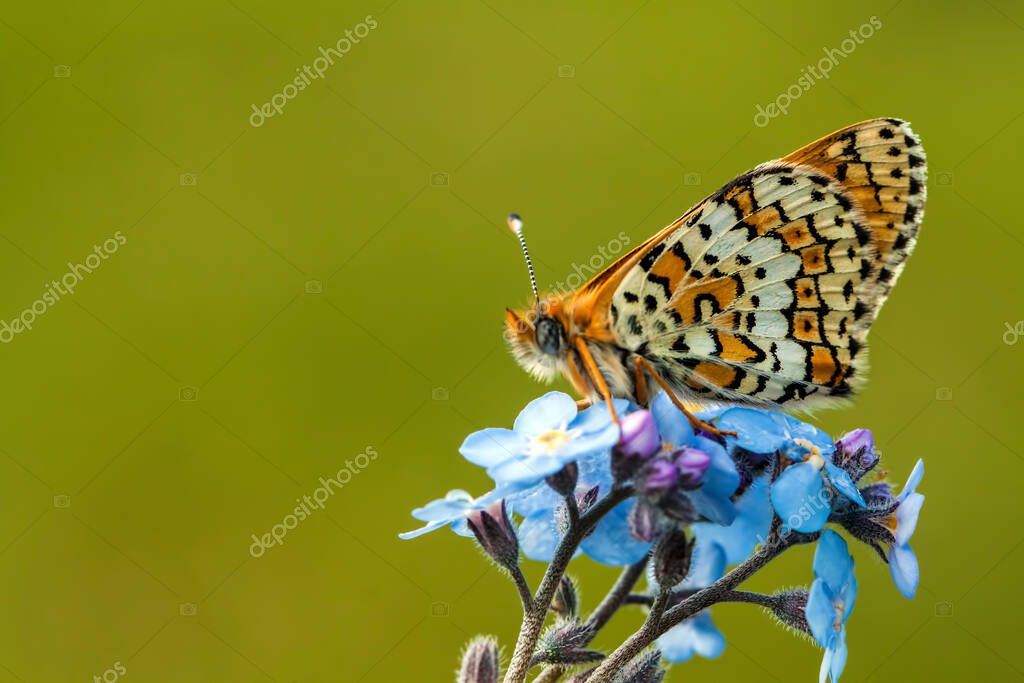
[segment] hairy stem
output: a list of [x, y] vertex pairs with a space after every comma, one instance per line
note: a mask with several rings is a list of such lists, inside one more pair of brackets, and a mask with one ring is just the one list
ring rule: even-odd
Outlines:
[[604, 627], [615, 613], [625, 602], [636, 583], [643, 574], [650, 556], [646, 556], [640, 561], [624, 568], [618, 579], [609, 592], [587, 620], [586, 625], [591, 629], [591, 633], [595, 635]]
[[524, 614], [528, 612], [532, 606], [532, 593], [528, 582], [521, 569], [517, 564], [509, 568], [509, 572], [518, 592], [521, 602]]
[[733, 590], [740, 584], [762, 568], [794, 543], [780, 542], [776, 537], [771, 537], [768, 542], [746, 560], [710, 586], [698, 591], [656, 616], [653, 608], [643, 626], [602, 662], [587, 683], [608, 683], [618, 671], [655, 640], [671, 628], [716, 603], [739, 596], [746, 597], [754, 594], [742, 593]]
[[525, 612], [513, 655], [504, 679], [504, 683], [523, 683], [530, 667], [530, 662], [552, 599], [564, 573], [578, 546], [603, 516], [633, 493], [631, 487], [614, 488], [607, 496], [597, 502], [573, 523], [570, 511], [570, 527], [559, 544], [530, 606]]
[[[642, 560], [632, 565], [625, 567], [617, 580], [598, 606], [585, 622], [590, 634], [584, 644], [589, 644], [614, 615], [620, 607], [626, 604], [631, 591], [643, 573], [650, 557], [646, 555]], [[532, 683], [554, 683], [567, 671], [567, 667], [560, 665], [550, 665], [542, 672]]]

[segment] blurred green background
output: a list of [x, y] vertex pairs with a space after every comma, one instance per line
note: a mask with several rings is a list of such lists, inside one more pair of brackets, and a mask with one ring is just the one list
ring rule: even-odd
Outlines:
[[[7, 3], [0, 11], [0, 320], [11, 321], [119, 230], [127, 242], [0, 349], [4, 381], [0, 430], [0, 585], [4, 586], [0, 681], [380, 681], [450, 681], [461, 644], [476, 632], [495, 633], [510, 652], [519, 620], [515, 593], [465, 541], [445, 532], [403, 543], [395, 535], [414, 526], [409, 509], [458, 486], [482, 493], [488, 479], [455, 452], [468, 431], [510, 423], [524, 402], [544, 391], [517, 368], [501, 346], [502, 308], [529, 301], [524, 265], [502, 219], [510, 209], [524, 213], [541, 283], [552, 287], [619, 237], [640, 241], [731, 177], [849, 123], [879, 115], [909, 118], [930, 155], [929, 202], [919, 247], [874, 330], [870, 385], [853, 406], [817, 416], [833, 434], [861, 425], [873, 428], [895, 481], [902, 481], [918, 456], [927, 459], [924, 514], [915, 539], [923, 576], [917, 600], [904, 601], [869, 550], [856, 547], [861, 597], [848, 628], [851, 655], [844, 681], [1015, 680], [1022, 678], [1019, 649], [1022, 439], [1019, 388], [1024, 375], [1020, 260], [1019, 157], [1024, 141], [1024, 8], [1014, 2], [604, 2], [272, 2], [268, 0]], [[668, 680], [815, 680], [821, 651], [781, 630], [748, 605], [714, 609], [730, 643], [722, 659], [679, 666]], [[754, 126], [753, 115], [874, 15], [883, 26], [768, 126]], [[356, 473], [328, 501], [257, 559], [249, 546], [343, 466]], [[348, 31], [365, 37], [257, 128], [249, 118]], [[749, 585], [761, 590], [811, 581], [810, 550], [787, 554]], [[617, 572], [581, 559], [575, 568], [591, 608]], [[619, 616], [599, 645], [611, 646], [640, 622], [636, 610]]]

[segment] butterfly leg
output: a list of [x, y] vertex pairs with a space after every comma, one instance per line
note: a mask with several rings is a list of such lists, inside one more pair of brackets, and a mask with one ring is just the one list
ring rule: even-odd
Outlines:
[[634, 397], [638, 405], [643, 406], [647, 405], [648, 399], [648, 393], [645, 370], [643, 363], [647, 361], [639, 356], [635, 356], [634, 365], [635, 376], [634, 381]]
[[[721, 430], [700, 419], [685, 407], [684, 403], [677, 397], [666, 380], [659, 374], [647, 359], [636, 355], [637, 383], [638, 390], [642, 383], [646, 395], [646, 384], [643, 380], [643, 374], [648, 372], [651, 376], [668, 396], [676, 407], [684, 414], [695, 429], [705, 431], [720, 437], [729, 436], [736, 436], [735, 432]], [[641, 397], [637, 394], [638, 402]]]
[[578, 411], [581, 411], [591, 407], [592, 403], [589, 399], [580, 399], [576, 401], [576, 406]]
[[618, 417], [615, 412], [614, 405], [610, 390], [591, 353], [582, 337], [576, 337], [574, 343], [577, 351], [589, 378], [599, 392], [609, 409], [612, 418], [616, 425], [621, 426]]

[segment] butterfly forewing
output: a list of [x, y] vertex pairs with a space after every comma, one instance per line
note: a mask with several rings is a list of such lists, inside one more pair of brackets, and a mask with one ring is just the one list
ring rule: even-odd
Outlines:
[[866, 331], [912, 248], [923, 209], [924, 158], [916, 139], [904, 123], [877, 119], [837, 132], [779, 161], [765, 164], [724, 186], [613, 268], [605, 296], [592, 295], [594, 303], [606, 298], [610, 324], [622, 347], [650, 360], [681, 394], [702, 399], [773, 405], [844, 396], [851, 391]]

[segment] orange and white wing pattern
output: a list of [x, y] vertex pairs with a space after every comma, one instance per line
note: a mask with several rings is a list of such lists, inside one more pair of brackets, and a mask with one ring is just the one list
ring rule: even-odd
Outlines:
[[784, 158], [785, 162], [813, 166], [841, 183], [864, 214], [866, 224], [871, 232], [878, 262], [875, 280], [868, 295], [870, 314], [859, 322], [859, 331], [866, 335], [868, 327], [897, 280], [915, 244], [924, 213], [926, 194], [926, 158], [919, 139], [907, 123], [901, 120], [888, 118], [871, 120], [845, 128], [806, 146]]
[[663, 239], [645, 244], [643, 254], [618, 285], [612, 298], [610, 318], [622, 346], [649, 360], [682, 395], [696, 400], [737, 402], [771, 406], [818, 403], [848, 395], [858, 379], [866, 333], [912, 249], [923, 212], [925, 165], [919, 142], [905, 123], [890, 118], [861, 123], [833, 134], [777, 162], [767, 163], [736, 179], [698, 205], [661, 233]]

